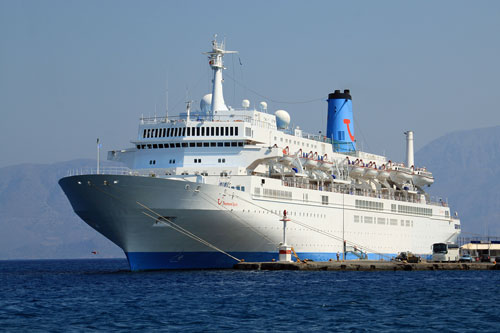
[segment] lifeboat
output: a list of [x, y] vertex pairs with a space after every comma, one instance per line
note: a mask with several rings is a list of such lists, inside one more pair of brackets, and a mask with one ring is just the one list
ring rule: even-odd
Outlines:
[[359, 178], [363, 176], [365, 172], [364, 164], [363, 164], [362, 160], [357, 159], [350, 167], [350, 173], [349, 173], [352, 178]]
[[421, 187], [426, 185], [430, 185], [434, 183], [434, 178], [431, 172], [429, 172], [424, 168], [420, 168], [422, 169], [416, 169], [413, 174], [413, 183], [417, 186]]
[[412, 170], [409, 168], [404, 166], [404, 164], [393, 164], [395, 165], [391, 165], [390, 175], [390, 179], [397, 184], [403, 184], [413, 180]]
[[390, 177], [390, 173], [386, 170], [386, 166], [385, 164], [381, 166], [378, 171], [377, 179], [383, 182], [384, 181], [385, 181]]
[[378, 172], [378, 171], [376, 168], [376, 167], [375, 163], [371, 162], [370, 162], [367, 167], [364, 173], [364, 178], [370, 179], [374, 179], [377, 178]]
[[329, 162], [328, 159], [327, 154], [325, 154], [319, 161], [319, 168], [320, 170], [328, 172], [332, 170], [333, 166], [333, 163]]
[[311, 169], [314, 168], [316, 168], [318, 166], [317, 153], [313, 153], [312, 150], [307, 156], [307, 158], [304, 163], [304, 166]]

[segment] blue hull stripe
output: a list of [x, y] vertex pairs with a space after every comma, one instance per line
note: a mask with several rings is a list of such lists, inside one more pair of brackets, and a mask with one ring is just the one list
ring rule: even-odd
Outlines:
[[[128, 252], [126, 254], [130, 267], [131, 271], [171, 269], [208, 269], [231, 268], [238, 262], [219, 252]], [[231, 252], [230, 254], [239, 259], [243, 259], [247, 262], [264, 262], [272, 261], [273, 259], [278, 260], [278, 252]], [[317, 253], [297, 253], [300, 259], [310, 259], [316, 261], [328, 261], [329, 259], [336, 260], [336, 253]], [[368, 254], [368, 259], [373, 260], [387, 259], [387, 257], [383, 257], [377, 254]], [[349, 252], [346, 259], [350, 260], [359, 258]], [[386, 256], [394, 257], [396, 254], [386, 254]], [[295, 260], [292, 255], [292, 259]]]

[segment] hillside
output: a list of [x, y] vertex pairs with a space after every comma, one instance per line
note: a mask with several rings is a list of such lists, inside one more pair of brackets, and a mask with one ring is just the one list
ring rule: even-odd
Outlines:
[[436, 180], [429, 190], [431, 194], [439, 197], [448, 198], [452, 211], [457, 211], [461, 220], [463, 232], [484, 235], [500, 236], [500, 194], [498, 190], [500, 183], [500, 126], [457, 132], [446, 135], [433, 141], [418, 151], [415, 156], [415, 165], [420, 166], [427, 166], [429, 170], [433, 172]]
[[[2, 231], [0, 235], [0, 259], [57, 258], [124, 257], [123, 251], [89, 227], [75, 215], [68, 201], [57, 182], [62, 177], [67, 175], [68, 170], [74, 169], [95, 167], [95, 161], [89, 160], [75, 160], [48, 165], [26, 164], [0, 168], [0, 227]], [[98, 255], [93, 255], [91, 251], [97, 251]]]

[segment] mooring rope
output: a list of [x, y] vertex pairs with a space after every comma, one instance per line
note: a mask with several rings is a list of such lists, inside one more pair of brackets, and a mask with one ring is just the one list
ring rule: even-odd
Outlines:
[[[145, 205], [140, 203], [141, 202], [135, 201], [138, 205], [148, 210], [162, 219], [166, 221], [171, 225], [172, 229], [193, 239], [213, 249], [222, 253], [239, 262], [241, 262], [241, 260], [233, 256], [198, 236], [187, 230], [174, 223], [174, 222], [163, 216], [162, 216], [150, 208]], [[92, 183], [91, 185], [96, 189], [101, 192], [119, 201], [126, 202], [119, 197], [101, 189]], [[159, 219], [144, 212], [142, 213], [156, 221]]]
[[[338, 240], [342, 242], [344, 241], [348, 244], [355, 247], [359, 248], [361, 250], [365, 250], [368, 252], [379, 255], [383, 257], [391, 259], [391, 257], [377, 251], [369, 248], [360, 244], [347, 240], [323, 230], [313, 227], [297, 219], [293, 218], [293, 219], [289, 217], [291, 222], [295, 223], [313, 231], [317, 232], [325, 236]], [[259, 208], [269, 212], [279, 217], [282, 216], [276, 213], [271, 210], [262, 206], [258, 205], [239, 196], [235, 194], [235, 196], [244, 201]]]
[[144, 212], [142, 213], [149, 217], [150, 217], [156, 221], [159, 219], [166, 221], [174, 227], [173, 229], [199, 242], [226, 255], [235, 260], [240, 262], [241, 260], [233, 256], [205, 240], [184, 228], [183, 228], [169, 219], [159, 214], [150, 208], [143, 204], [137, 201], [136, 203], [154, 214], [158, 216], [156, 218]]

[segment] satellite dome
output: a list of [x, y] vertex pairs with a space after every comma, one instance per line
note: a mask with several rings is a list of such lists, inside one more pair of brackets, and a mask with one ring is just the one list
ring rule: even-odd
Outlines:
[[287, 111], [283, 110], [278, 110], [275, 112], [277, 127], [279, 129], [286, 129], [290, 123], [290, 116]]
[[246, 109], [247, 108], [250, 106], [250, 101], [248, 99], [244, 99], [242, 102], [242, 107]]
[[267, 106], [268, 106], [266, 102], [265, 101], [261, 101], [263, 102], [260, 102], [260, 105], [261, 109], [265, 111], [266, 109], [267, 111]]
[[200, 102], [200, 107], [201, 111], [207, 113], [211, 111], [212, 98], [212, 94], [207, 94], [205, 95], [204, 95]]

